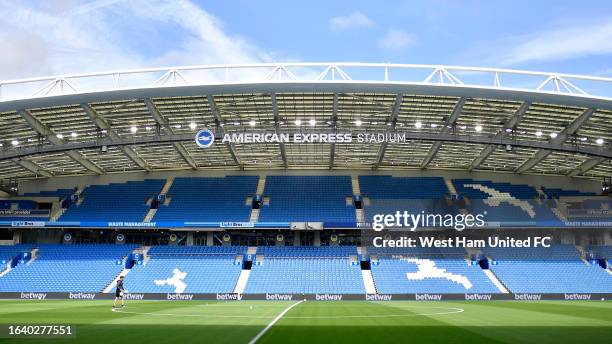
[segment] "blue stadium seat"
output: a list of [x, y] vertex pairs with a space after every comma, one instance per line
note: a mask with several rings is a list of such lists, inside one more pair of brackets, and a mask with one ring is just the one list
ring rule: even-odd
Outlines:
[[360, 265], [351, 265], [349, 256], [358, 254], [355, 247], [258, 247], [257, 255], [263, 255], [264, 259], [261, 263], [253, 265], [246, 288], [245, 293], [332, 293], [365, 294], [365, 290]]
[[219, 178], [176, 178], [167, 194], [171, 200], [169, 205], [161, 205], [154, 217], [154, 221], [192, 221], [213, 222], [236, 221], [244, 222], [249, 221], [251, 206], [245, 202], [247, 198], [255, 195], [259, 176], [228, 176]]
[[262, 206], [259, 218], [259, 222], [356, 222], [354, 204], [346, 205], [346, 197], [352, 197], [351, 177], [347, 176], [267, 176], [264, 196], [270, 197], [270, 204]]
[[71, 205], [59, 219], [61, 221], [124, 221], [139, 222], [143, 220], [149, 208], [146, 203], [147, 199], [153, 197], [159, 193], [165, 182], [164, 180], [157, 179], [155, 180], [133, 181], [122, 183], [103, 185], [96, 185], [88, 186], [82, 193], [80, 197], [84, 199], [80, 205], [75, 204]]
[[173, 277], [176, 269], [185, 276], [180, 280], [185, 284], [184, 293], [225, 293], [232, 292], [235, 286], [242, 267], [234, 264], [236, 256], [245, 254], [247, 248], [243, 246], [153, 246], [149, 252], [150, 260], [144, 265], [136, 265], [126, 277], [125, 286], [131, 292], [160, 293], [171, 293], [178, 292], [177, 286], [160, 282]]
[[62, 245], [44, 244], [39, 246], [38, 258], [29, 265], [19, 265], [4, 276], [0, 278], [0, 291], [12, 292], [100, 292], [123, 270], [123, 265], [116, 263], [130, 254], [137, 247], [132, 245]]
[[486, 254], [494, 259], [494, 264], [490, 265], [491, 269], [510, 291], [517, 293], [607, 293], [612, 292], [612, 275], [597, 265], [588, 264], [580, 259], [580, 254], [573, 245], [557, 245], [550, 248], [489, 248], [485, 250]]

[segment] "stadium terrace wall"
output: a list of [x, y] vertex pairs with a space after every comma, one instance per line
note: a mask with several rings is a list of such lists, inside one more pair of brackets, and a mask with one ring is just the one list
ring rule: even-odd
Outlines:
[[[602, 301], [612, 299], [612, 293], [548, 293], [490, 294], [359, 294], [284, 294], [280, 293], [252, 294], [219, 293], [215, 294], [165, 293], [130, 293], [125, 296], [125, 300], [190, 301], [206, 300], [229, 301], [254, 300], [275, 301], [296, 301], [300, 300], [315, 301], [438, 301], [484, 301], [505, 300], [524, 301], [563, 300], [574, 301], [578, 300], [593, 301]], [[114, 294], [108, 293], [74, 292], [0, 292], [0, 299], [21, 300], [114, 300]]]
[[390, 175], [398, 177], [423, 177], [427, 176], [460, 179], [468, 178], [490, 180], [494, 182], [504, 182], [529, 185], [535, 187], [544, 186], [550, 188], [574, 189], [586, 192], [601, 193], [601, 182], [596, 180], [566, 177], [562, 176], [534, 175], [520, 175], [511, 173], [493, 172], [475, 172], [432, 170], [415, 171], [409, 170], [381, 170], [377, 171], [363, 170], [356, 170], [352, 171], [346, 170], [337, 171], [333, 170], [316, 170], [280, 170], [258, 171], [209, 171], [205, 170], [199, 171], [167, 171], [140, 173], [141, 172], [90, 176], [71, 176], [21, 181], [19, 185], [20, 193], [48, 191], [59, 189], [71, 189], [76, 186], [83, 187], [89, 185], [96, 185], [132, 181], [140, 181], [146, 179], [162, 179], [170, 177], [220, 177], [230, 175], [356, 175]]

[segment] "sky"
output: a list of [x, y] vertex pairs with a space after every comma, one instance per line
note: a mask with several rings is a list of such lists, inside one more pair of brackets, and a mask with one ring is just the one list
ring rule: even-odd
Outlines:
[[487, 0], [333, 1], [220, 0], [216, 1], [182, 0], [167, 1], [159, 0], [0, 0], [0, 80], [52, 75], [137, 68], [191, 65], [271, 62], [376, 62], [432, 64], [509, 68], [612, 77], [612, 1]]

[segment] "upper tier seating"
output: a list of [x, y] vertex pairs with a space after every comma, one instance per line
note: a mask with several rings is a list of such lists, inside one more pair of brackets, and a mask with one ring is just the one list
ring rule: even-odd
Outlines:
[[512, 292], [517, 293], [607, 293], [612, 292], [612, 275], [597, 265], [587, 264], [580, 259], [580, 252], [572, 245], [558, 245], [548, 248], [489, 248], [485, 250], [488, 256], [493, 258], [494, 262], [489, 266], [506, 287]]
[[567, 207], [568, 218], [571, 220], [598, 221], [612, 221], [612, 199], [603, 199], [599, 198], [597, 199], [586, 199], [579, 201], [564, 201]]
[[406, 258], [399, 256], [381, 257], [378, 264], [373, 264], [371, 270], [378, 293], [387, 294], [416, 293], [499, 293], [499, 291], [488, 278], [478, 265], [473, 265], [462, 259], [442, 259]]
[[39, 245], [38, 258], [29, 265], [19, 265], [4, 276], [0, 278], [0, 291], [11, 292], [100, 292], [122, 271], [123, 267], [121, 260], [132, 252], [137, 247], [132, 245], [45, 245]]
[[23, 196], [34, 197], [58, 197], [61, 199], [65, 197], [67, 197], [71, 195], [75, 192], [73, 189], [59, 189], [55, 190], [47, 191], [32, 192], [28, 193], [24, 193]]
[[153, 197], [159, 193], [165, 181], [156, 179], [155, 180], [131, 181], [124, 183], [104, 185], [96, 185], [88, 186], [82, 193], [80, 197], [84, 199], [80, 205], [75, 204], [71, 205], [59, 219], [61, 221], [126, 221], [139, 222], [143, 220], [149, 208], [146, 203], [148, 198]]
[[482, 214], [486, 213], [485, 221], [490, 222], [508, 222], [521, 223], [541, 221], [559, 221], [559, 219], [552, 211], [550, 205], [545, 202], [537, 201], [538, 195], [537, 191], [529, 185], [518, 185], [507, 183], [499, 183], [483, 180], [461, 179], [455, 179], [453, 182], [459, 195], [470, 199], [468, 211], [473, 214]]
[[490, 194], [474, 187], [474, 185], [486, 187], [494, 190], [500, 193], [506, 193], [515, 198], [522, 200], [530, 200], [535, 199], [538, 195], [537, 191], [532, 187], [527, 185], [494, 182], [486, 180], [460, 179], [454, 179], [453, 182], [458, 194], [469, 197], [471, 199], [486, 199], [492, 197]]
[[227, 293], [233, 291], [242, 267], [234, 263], [237, 255], [242, 255], [246, 253], [247, 248], [243, 246], [215, 246], [211, 247], [201, 246], [153, 246], [149, 251], [150, 259], [146, 265], [135, 265], [126, 278], [125, 287], [132, 292], [159, 293], [173, 293], [177, 292], [194, 293]]
[[264, 195], [270, 198], [270, 205], [262, 205], [259, 220], [261, 222], [319, 222], [323, 221], [332, 222], [356, 222], [355, 209], [352, 203], [347, 206], [345, 198], [352, 196], [351, 178], [347, 176], [267, 176]]
[[239, 221], [244, 222], [249, 221], [251, 206], [245, 202], [247, 198], [255, 195], [259, 176], [228, 176], [219, 178], [176, 178], [167, 194], [171, 200], [169, 205], [160, 205], [154, 217], [154, 221], [195, 221], [210, 222]]
[[460, 211], [456, 206], [449, 204], [446, 198], [450, 193], [442, 177], [396, 177], [382, 175], [382, 176], [359, 176], [360, 189], [362, 196], [367, 197], [369, 201], [364, 203], [364, 209], [366, 221], [372, 221], [375, 214], [391, 214], [397, 211], [408, 211], [409, 213], [416, 214], [423, 212], [433, 214], [456, 214]]
[[542, 188], [543, 191], [548, 198], [558, 198], [568, 196], [596, 196], [596, 193], [590, 192], [583, 192], [575, 190], [566, 190], [558, 188]]
[[384, 175], [374, 175], [372, 176], [359, 176], [360, 189], [363, 196], [373, 199], [389, 199], [393, 200], [404, 199], [443, 199], [450, 193], [442, 177], [395, 177]]
[[[38, 209], [38, 203], [34, 201], [30, 200], [0, 200], [0, 210], [34, 210]], [[47, 221], [49, 218], [49, 211], [47, 210], [41, 214], [30, 214], [28, 215], [12, 214], [9, 216], [0, 215], [0, 221]]]

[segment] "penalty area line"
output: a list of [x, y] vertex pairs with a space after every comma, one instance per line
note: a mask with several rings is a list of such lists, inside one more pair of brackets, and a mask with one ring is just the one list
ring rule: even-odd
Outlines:
[[285, 309], [275, 318], [263, 329], [250, 341], [249, 340], [248, 344], [255, 344], [272, 326], [277, 322], [288, 312], [293, 308], [303, 302], [305, 302], [305, 300], [301, 300], [301, 301], [295, 303], [289, 306]]

